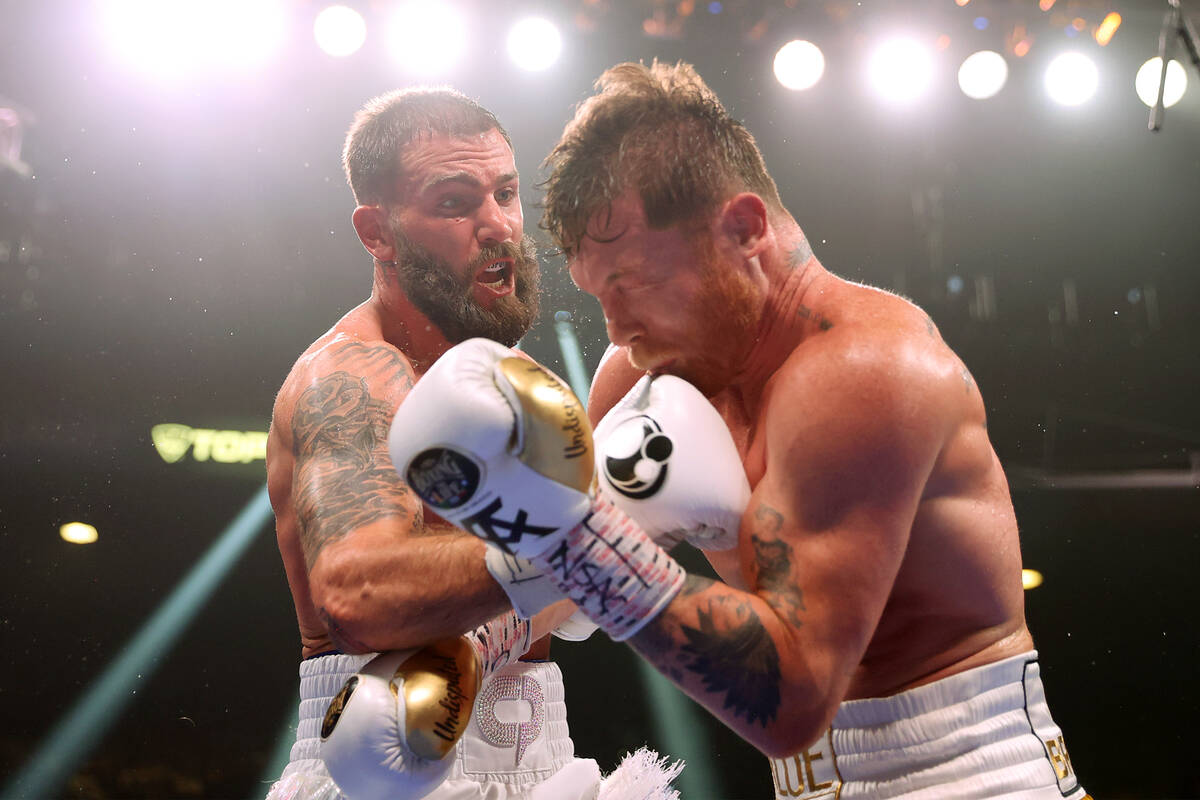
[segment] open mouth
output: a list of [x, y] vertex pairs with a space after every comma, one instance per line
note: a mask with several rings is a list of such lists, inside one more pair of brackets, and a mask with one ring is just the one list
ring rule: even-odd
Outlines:
[[497, 293], [505, 293], [512, 288], [513, 264], [511, 260], [503, 259], [492, 262], [474, 277], [477, 283]]

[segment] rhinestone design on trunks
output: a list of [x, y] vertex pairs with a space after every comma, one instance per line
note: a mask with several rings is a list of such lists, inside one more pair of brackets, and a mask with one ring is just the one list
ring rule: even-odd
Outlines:
[[[544, 694], [538, 681], [529, 675], [502, 675], [491, 678], [481, 692], [476, 704], [476, 715], [482, 739], [497, 747], [507, 748], [516, 745], [515, 766], [519, 765], [527, 749], [542, 733], [545, 722], [545, 703]], [[497, 703], [503, 700], [524, 700], [530, 704], [531, 717], [523, 722], [503, 722], [496, 716], [495, 709]]]

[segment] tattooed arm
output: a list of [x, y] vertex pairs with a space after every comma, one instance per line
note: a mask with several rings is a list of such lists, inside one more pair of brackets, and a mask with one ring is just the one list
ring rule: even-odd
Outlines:
[[[341, 338], [324, 347], [306, 364], [294, 389], [290, 428], [293, 470], [290, 485], [290, 509], [303, 558], [312, 606], [335, 646], [346, 652], [395, 649], [422, 644], [438, 637], [463, 632], [510, 608], [506, 596], [484, 568], [482, 543], [445, 524], [425, 520], [421, 503], [396, 473], [389, 458], [386, 441], [392, 415], [414, 384], [414, 373], [404, 356], [387, 344]], [[280, 532], [282, 541], [285, 517], [281, 517]]]
[[[827, 728], [848, 691], [887, 604], [905, 553], [922, 489], [945, 435], [941, 398], [951, 394], [943, 388], [933, 391], [873, 355], [857, 362], [843, 351], [837, 359], [818, 356], [784, 367], [774, 381], [760, 422], [767, 445], [765, 473], [757, 485], [741, 525], [739, 551], [750, 592], [691, 575], [683, 591], [632, 640], [636, 649], [714, 715], [768, 755], [784, 757], [806, 748]], [[952, 388], [959, 376], [948, 370], [943, 382]]]

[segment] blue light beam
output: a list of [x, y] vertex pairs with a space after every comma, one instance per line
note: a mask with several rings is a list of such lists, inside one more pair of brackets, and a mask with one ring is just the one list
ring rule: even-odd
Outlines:
[[32, 759], [5, 788], [2, 800], [58, 796], [65, 780], [100, 742], [108, 729], [136, 696], [137, 689], [153, 675], [165, 653], [170, 650], [273, 513], [264, 484], [204, 556], [76, 704], [48, 735]]

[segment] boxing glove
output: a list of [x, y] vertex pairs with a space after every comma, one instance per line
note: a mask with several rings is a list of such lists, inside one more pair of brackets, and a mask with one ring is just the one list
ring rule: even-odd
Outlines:
[[577, 398], [561, 380], [537, 364], [516, 357], [506, 348], [490, 340], [471, 339], [448, 350], [413, 388], [394, 416], [387, 441], [393, 464], [412, 489], [444, 518], [511, 555], [528, 559], [591, 619], [617, 640], [629, 637], [660, 611], [682, 587], [685, 572], [596, 487], [592, 429]]
[[322, 723], [320, 753], [333, 780], [348, 800], [376, 800], [380, 798], [420, 798], [439, 786], [453, 766], [453, 749], [465, 730], [482, 681], [527, 652], [533, 635], [529, 623], [509, 612], [488, 621], [464, 636], [439, 640], [422, 648], [386, 652], [376, 657], [350, 678], [330, 703]]
[[425, 374], [398, 408], [389, 431], [388, 445], [393, 464], [411, 488], [442, 517], [512, 555], [526, 558], [547, 551], [557, 535], [577, 525], [589, 512], [594, 469], [591, 429], [581, 404], [565, 384], [543, 367], [514, 355], [508, 348], [486, 339], [471, 339], [448, 350]]
[[750, 500], [750, 488], [737, 448], [723, 419], [699, 390], [677, 376], [647, 376], [642, 379], [601, 419], [594, 432], [597, 469], [602, 487], [611, 493], [612, 501], [634, 520], [659, 544], [668, 550], [683, 537], [702, 550], [724, 550], [736, 547], [741, 519]]
[[322, 724], [320, 753], [333, 780], [349, 800], [374, 800], [387, 797], [419, 798], [429, 793], [444, 780], [454, 764], [453, 749], [466, 728], [481, 679], [477, 654], [464, 637], [443, 640], [417, 650], [390, 651], [377, 656], [351, 677], [331, 702]]

